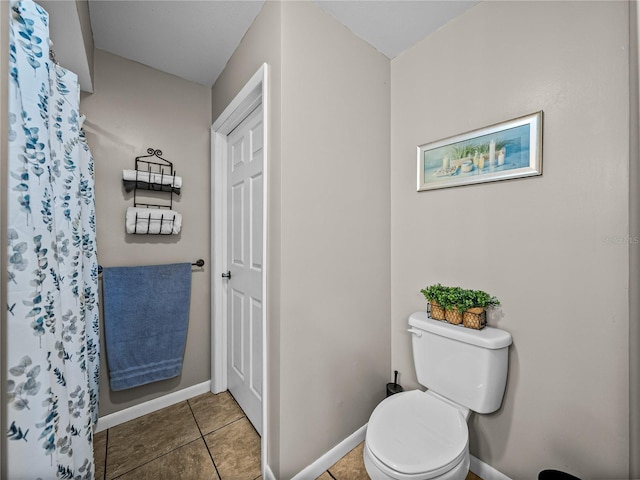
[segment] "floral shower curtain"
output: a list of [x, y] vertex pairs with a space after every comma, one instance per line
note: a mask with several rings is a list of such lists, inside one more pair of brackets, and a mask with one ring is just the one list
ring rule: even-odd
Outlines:
[[9, 254], [7, 376], [9, 397], [7, 410], [9, 478], [39, 478], [92, 479], [94, 475], [93, 456], [93, 429], [97, 416], [99, 365], [98, 286], [95, 231], [93, 160], [82, 130], [79, 114], [79, 88], [76, 75], [49, 60], [48, 13], [31, 0], [12, 2], [10, 25], [9, 148], [8, 222]]

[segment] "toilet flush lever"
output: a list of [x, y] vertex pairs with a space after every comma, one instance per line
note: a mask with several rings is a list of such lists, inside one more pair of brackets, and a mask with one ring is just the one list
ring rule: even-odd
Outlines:
[[412, 334], [419, 338], [422, 336], [422, 331], [419, 330], [414, 328], [409, 328], [407, 331]]

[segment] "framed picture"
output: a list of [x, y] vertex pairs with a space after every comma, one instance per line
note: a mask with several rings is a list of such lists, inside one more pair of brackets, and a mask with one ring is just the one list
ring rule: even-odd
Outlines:
[[540, 175], [542, 174], [542, 125], [543, 111], [529, 115], [419, 146], [417, 150], [417, 190], [421, 191]]

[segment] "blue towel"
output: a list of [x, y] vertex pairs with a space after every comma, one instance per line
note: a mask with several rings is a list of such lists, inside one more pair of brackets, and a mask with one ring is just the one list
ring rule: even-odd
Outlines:
[[191, 263], [133, 267], [103, 268], [103, 297], [106, 352], [112, 390], [121, 390], [177, 376], [181, 373], [188, 326], [191, 283]]

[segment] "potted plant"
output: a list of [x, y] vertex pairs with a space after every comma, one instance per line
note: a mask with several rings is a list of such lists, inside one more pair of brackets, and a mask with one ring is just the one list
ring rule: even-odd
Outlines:
[[442, 302], [445, 294], [449, 288], [438, 284], [429, 286], [421, 290], [421, 292], [430, 304], [430, 313], [432, 319], [439, 320], [445, 320], [445, 311], [442, 306]]
[[494, 296], [480, 290], [466, 290], [464, 296], [464, 310], [462, 316], [462, 322], [464, 326], [468, 328], [481, 329], [486, 325], [486, 308], [500, 305], [500, 301]]
[[431, 306], [431, 318], [438, 320], [445, 320], [450, 323], [456, 325], [463, 325], [468, 328], [481, 329], [486, 325], [486, 308], [499, 305], [500, 303], [498, 299], [483, 291], [479, 290], [464, 289], [460, 287], [450, 287], [444, 286], [438, 283], [427, 287], [421, 291]]
[[444, 286], [439, 283], [427, 287], [421, 291], [425, 297], [429, 302], [431, 307], [430, 312], [432, 318], [436, 320], [445, 320], [450, 323], [454, 324], [458, 324], [462, 323], [462, 311], [457, 308], [464, 306], [461, 301], [463, 290], [459, 287], [452, 287]]
[[464, 312], [466, 304], [464, 300], [465, 296], [465, 290], [460, 287], [448, 287], [441, 299], [441, 304], [445, 311], [445, 320], [450, 323], [456, 325], [461, 324], [463, 320], [462, 313]]

